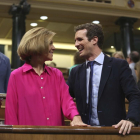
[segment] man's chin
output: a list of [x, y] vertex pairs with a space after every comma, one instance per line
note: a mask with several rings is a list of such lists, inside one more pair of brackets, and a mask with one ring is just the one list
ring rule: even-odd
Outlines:
[[84, 54], [80, 53], [79, 55], [80, 57], [84, 57]]

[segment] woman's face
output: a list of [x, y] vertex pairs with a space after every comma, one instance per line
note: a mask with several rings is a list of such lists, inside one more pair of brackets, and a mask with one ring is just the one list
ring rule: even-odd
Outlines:
[[123, 59], [119, 54], [115, 54], [114, 58], [115, 57], [116, 58]]
[[53, 58], [53, 53], [55, 49], [54, 44], [53, 46], [53, 41], [50, 41], [49, 47], [48, 54], [44, 54], [44, 58], [46, 62], [47, 61], [51, 60], [52, 62]]

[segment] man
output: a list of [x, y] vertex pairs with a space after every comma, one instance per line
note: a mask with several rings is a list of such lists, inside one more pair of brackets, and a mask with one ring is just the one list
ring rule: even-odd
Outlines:
[[11, 72], [11, 68], [9, 58], [4, 55], [4, 54], [0, 52], [0, 93], [6, 93], [7, 92], [7, 88], [9, 77]]
[[135, 71], [135, 65], [139, 60], [140, 57], [138, 52], [136, 51], [132, 51], [127, 58], [128, 59], [126, 59], [132, 72], [132, 74], [134, 78], [135, 82], [137, 82], [137, 79]]
[[[79, 50], [80, 56], [86, 58], [86, 62], [72, 69], [71, 73], [67, 82], [71, 96], [76, 98], [77, 107], [80, 114], [84, 123], [88, 123], [90, 125], [94, 126], [98, 125], [103, 126], [112, 126], [116, 128], [121, 127], [119, 133], [123, 134], [130, 133], [131, 128], [135, 125], [137, 126], [140, 118], [140, 93], [135, 83], [129, 67], [127, 62], [124, 60], [109, 57], [102, 53], [102, 49], [101, 49], [103, 42], [104, 37], [103, 32], [101, 26], [96, 24], [88, 23], [86, 24], [80, 25], [74, 30], [76, 31], [75, 36], [75, 47]], [[94, 61], [94, 65], [91, 67], [91, 71], [93, 67], [92, 88], [92, 96], [93, 97], [89, 98], [91, 89], [89, 86], [90, 74], [90, 68], [88, 65], [88, 61]], [[125, 96], [129, 101], [129, 111], [126, 117], [125, 104]], [[90, 105], [92, 102], [92, 106]]]

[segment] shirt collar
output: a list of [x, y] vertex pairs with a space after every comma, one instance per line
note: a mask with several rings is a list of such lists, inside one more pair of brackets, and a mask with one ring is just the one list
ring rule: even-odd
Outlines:
[[[33, 70], [33, 68], [29, 63], [25, 63], [22, 67], [23, 67], [23, 72], [27, 72], [28, 71]], [[44, 65], [44, 72], [46, 72], [50, 75], [49, 69], [45, 63], [44, 62], [45, 67]]]
[[133, 68], [135, 67], [135, 63], [133, 62], [128, 65]]
[[97, 58], [95, 58], [95, 60], [96, 62], [102, 65], [103, 65], [104, 59], [104, 55], [101, 51], [100, 56], [99, 54]]
[[[102, 51], [94, 60], [94, 62], [95, 60], [98, 64], [103, 65], [104, 59], [104, 55]], [[88, 62], [90, 62], [86, 60], [86, 66]]]

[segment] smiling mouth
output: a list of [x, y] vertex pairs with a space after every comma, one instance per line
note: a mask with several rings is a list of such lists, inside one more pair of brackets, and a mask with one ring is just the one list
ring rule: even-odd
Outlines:
[[79, 53], [82, 52], [83, 49], [79, 48], [81, 49], [78, 49]]
[[53, 51], [49, 51], [49, 53], [53, 54]]

